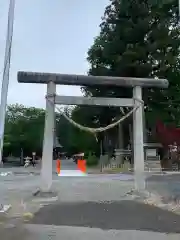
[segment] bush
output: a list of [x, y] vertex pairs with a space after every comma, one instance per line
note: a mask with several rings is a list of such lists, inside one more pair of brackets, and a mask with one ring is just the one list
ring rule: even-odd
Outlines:
[[89, 166], [96, 166], [98, 163], [98, 159], [94, 154], [90, 153], [89, 154], [86, 161], [88, 167]]

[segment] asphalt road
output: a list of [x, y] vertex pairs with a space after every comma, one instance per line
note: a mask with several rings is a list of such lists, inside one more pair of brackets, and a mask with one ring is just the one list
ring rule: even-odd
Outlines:
[[39, 211], [35, 216], [31, 223], [36, 224], [50, 225], [63, 226], [74, 226], [94, 228], [99, 228], [105, 230], [115, 229], [116, 230], [135, 230], [148, 231], [161, 232], [176, 233], [180, 233], [180, 216], [170, 212], [151, 206], [133, 201], [127, 200], [117, 202], [86, 202], [64, 203], [57, 203], [52, 205], [46, 206]]
[[160, 240], [180, 240], [180, 234], [179, 236], [180, 229], [179, 224], [180, 220], [180, 216], [174, 214], [154, 207], [132, 201], [121, 201], [117, 202], [105, 203], [101, 202], [79, 202], [69, 203], [65, 202], [57, 203], [46, 206], [36, 213], [33, 219], [28, 222], [23, 223], [0, 225], [0, 231], [1, 239], [9, 240], [16, 239], [23, 240], [44, 239], [59, 240], [57, 239], [74, 240], [90, 240], [95, 239], [106, 240], [110, 239], [115, 240], [123, 239], [124, 240], [152, 240], [152, 238]]

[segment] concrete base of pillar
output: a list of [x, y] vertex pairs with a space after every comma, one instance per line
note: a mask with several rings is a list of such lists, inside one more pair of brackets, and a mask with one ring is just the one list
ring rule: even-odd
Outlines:
[[149, 198], [151, 195], [151, 193], [144, 189], [145, 190], [140, 191], [133, 189], [131, 190], [125, 194], [133, 196], [135, 199], [139, 199], [143, 200]]

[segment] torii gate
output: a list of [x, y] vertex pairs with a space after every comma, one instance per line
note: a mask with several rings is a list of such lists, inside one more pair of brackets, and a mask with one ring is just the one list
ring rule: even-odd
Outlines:
[[[52, 184], [52, 166], [54, 129], [54, 118], [55, 104], [72, 105], [91, 105], [125, 107], [131, 107], [138, 106], [137, 110], [133, 114], [133, 128], [134, 160], [135, 189], [142, 192], [145, 189], [144, 164], [143, 119], [143, 107], [140, 101], [142, 101], [142, 87], [151, 87], [168, 88], [168, 80], [164, 79], [141, 78], [121, 77], [97, 76], [74, 75], [49, 73], [28, 72], [20, 71], [18, 74], [18, 82], [23, 83], [36, 83], [47, 84], [46, 112], [45, 123], [44, 138], [42, 158], [42, 167], [41, 171], [42, 183], [41, 191], [49, 191]], [[56, 84], [65, 85], [90, 86], [95, 85], [117, 86], [129, 87], [133, 88], [133, 98], [97, 98], [65, 96], [60, 96], [56, 95]]]

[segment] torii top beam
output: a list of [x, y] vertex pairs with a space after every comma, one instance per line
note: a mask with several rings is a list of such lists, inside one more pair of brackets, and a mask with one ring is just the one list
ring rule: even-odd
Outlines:
[[97, 85], [118, 86], [133, 87], [137, 86], [146, 87], [150, 87], [167, 88], [168, 86], [168, 80], [164, 79], [144, 78], [121, 77], [99, 76], [74, 75], [68, 74], [46, 73], [35, 72], [31, 72], [19, 71], [18, 74], [18, 82], [23, 83], [35, 83], [46, 84], [52, 81], [56, 84], [67, 85], [88, 86]]

